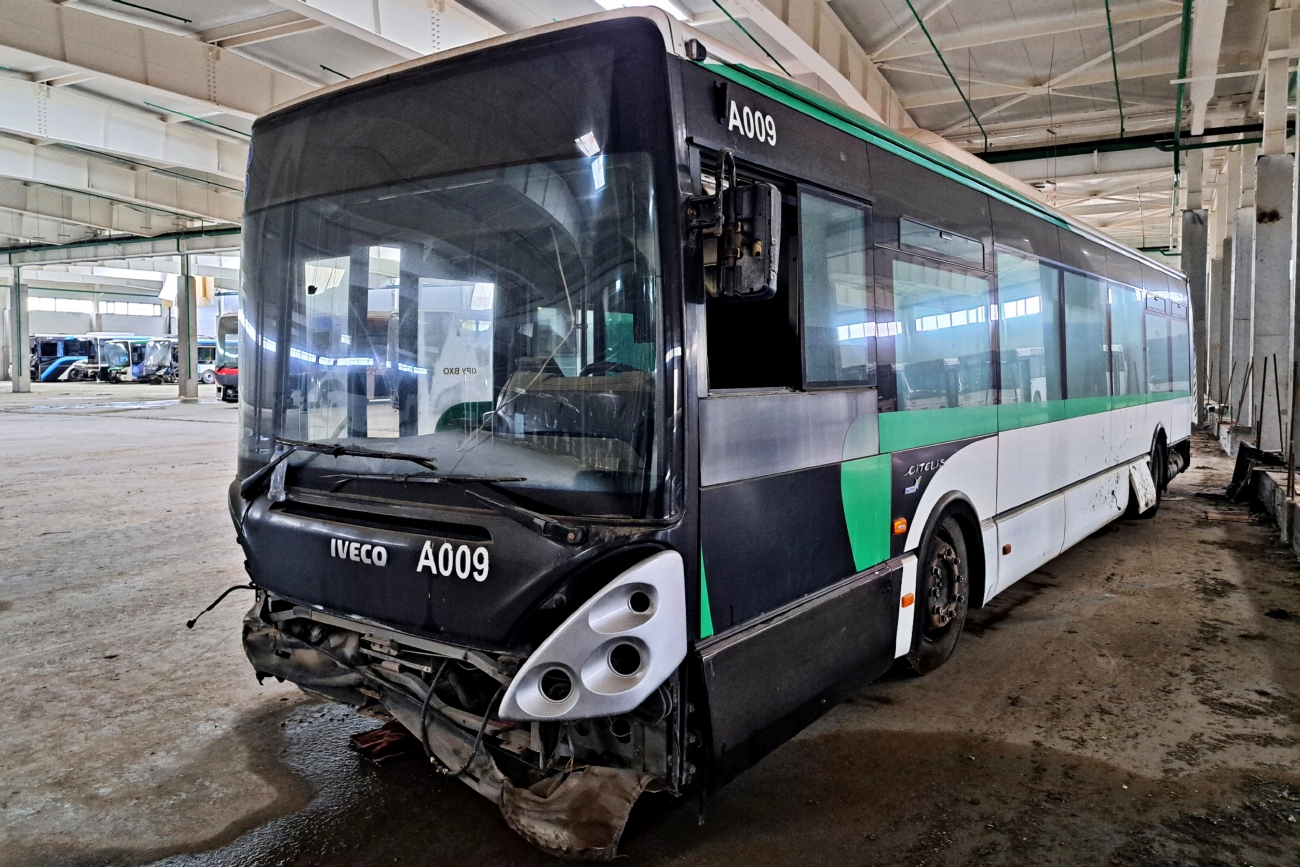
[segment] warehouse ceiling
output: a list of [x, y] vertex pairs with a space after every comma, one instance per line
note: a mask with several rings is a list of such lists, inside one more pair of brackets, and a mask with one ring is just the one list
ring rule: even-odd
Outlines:
[[[512, 31], [625, 5], [613, 0], [146, 0], [0, 0], [0, 244], [13, 264], [69, 260], [68, 244], [101, 261], [231, 247], [237, 240], [249, 132], [253, 118], [284, 100], [385, 66]], [[1184, 24], [1180, 0], [657, 0], [660, 5], [739, 55], [775, 67], [911, 134], [989, 158], [1002, 172], [1036, 186], [1047, 200], [1135, 247], [1175, 249], [1173, 135]], [[1197, 0], [1187, 44], [1183, 131], [1193, 145], [1241, 139], [1261, 122], [1265, 19], [1280, 0]], [[1192, 150], [1212, 167], [1222, 160], [1222, 150]], [[207, 240], [175, 240], [197, 232], [217, 232]]]

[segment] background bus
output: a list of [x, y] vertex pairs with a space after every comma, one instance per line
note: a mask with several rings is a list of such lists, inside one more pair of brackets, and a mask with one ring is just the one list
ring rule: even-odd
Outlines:
[[238, 361], [239, 349], [239, 336], [238, 313], [226, 313], [217, 318], [217, 333], [214, 349], [214, 366], [212, 372], [213, 379], [217, 385], [217, 395], [220, 400], [227, 402], [237, 402], [239, 393], [239, 365]]
[[69, 335], [67, 336], [33, 336], [29, 338], [31, 378], [36, 381], [48, 382], [74, 380], [73, 371], [78, 362], [94, 362], [97, 349], [94, 341], [86, 337]]

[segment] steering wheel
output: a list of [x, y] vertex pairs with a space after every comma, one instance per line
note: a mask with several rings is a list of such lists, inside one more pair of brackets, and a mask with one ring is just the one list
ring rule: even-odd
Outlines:
[[630, 365], [622, 363], [609, 361], [600, 361], [586, 365], [578, 374], [579, 377], [602, 375], [608, 373], [639, 372], [640, 369]]

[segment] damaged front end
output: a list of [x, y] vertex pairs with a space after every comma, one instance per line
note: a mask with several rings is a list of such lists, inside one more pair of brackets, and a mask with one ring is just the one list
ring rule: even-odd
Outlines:
[[677, 735], [682, 729], [682, 662], [685, 656], [685, 607], [679, 554], [664, 550], [628, 569], [579, 608], [528, 654], [478, 649], [414, 636], [359, 618], [343, 617], [292, 602], [261, 589], [242, 626], [244, 648], [259, 678], [270, 676], [293, 682], [306, 691], [381, 718], [394, 718], [415, 735], [440, 773], [455, 776], [497, 804], [508, 825], [535, 846], [560, 857], [594, 860], [612, 859], [633, 804], [643, 791], [678, 791], [693, 770], [683, 759]]

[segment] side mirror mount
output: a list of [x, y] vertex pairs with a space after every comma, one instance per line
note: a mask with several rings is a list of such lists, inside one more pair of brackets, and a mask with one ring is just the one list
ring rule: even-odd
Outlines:
[[688, 205], [692, 228], [700, 231], [704, 254], [705, 288], [710, 296], [729, 301], [765, 300], [774, 296], [777, 290], [781, 229], [781, 194], [774, 185], [763, 183], [738, 183], [736, 176], [734, 156], [728, 148], [720, 152], [714, 194], [691, 198]]

